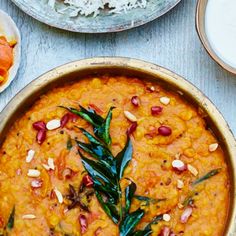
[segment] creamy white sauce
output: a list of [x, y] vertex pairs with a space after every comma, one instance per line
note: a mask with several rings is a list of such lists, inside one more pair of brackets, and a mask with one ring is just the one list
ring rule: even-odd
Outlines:
[[236, 68], [236, 0], [208, 0], [206, 11], [205, 20], [205, 27], [207, 36], [212, 48], [219, 57], [225, 62], [232, 67]]

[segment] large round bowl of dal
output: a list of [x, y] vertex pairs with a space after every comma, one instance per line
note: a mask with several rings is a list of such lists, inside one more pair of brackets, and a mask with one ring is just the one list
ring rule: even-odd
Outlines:
[[182, 235], [210, 235], [214, 236], [235, 235], [235, 167], [236, 145], [235, 140], [227, 124], [212, 102], [195, 87], [178, 75], [154, 64], [127, 58], [93, 58], [70, 63], [57, 68], [39, 77], [19, 92], [0, 114], [0, 235], [86, 235], [134, 236], [153, 235], [167, 236]]
[[91, 33], [118, 32], [142, 25], [155, 19], [165, 14], [178, 4], [182, 0], [102, 0], [62, 0], [12, 0], [16, 5], [26, 13], [38, 20], [51, 26], [52, 26], [70, 31], [78, 32]]

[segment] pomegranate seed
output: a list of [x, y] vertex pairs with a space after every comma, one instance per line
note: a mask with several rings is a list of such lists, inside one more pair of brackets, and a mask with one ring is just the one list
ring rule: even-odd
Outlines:
[[140, 98], [139, 100], [138, 96], [133, 96], [131, 99], [131, 103], [135, 106], [139, 106], [140, 104]]
[[78, 120], [78, 116], [72, 113], [69, 113], [71, 121], [74, 122], [76, 122]]
[[87, 230], [87, 220], [85, 216], [85, 215], [80, 214], [79, 218], [79, 222], [81, 227], [81, 233], [84, 234]]
[[75, 173], [72, 169], [68, 168], [65, 168], [62, 173], [63, 178], [65, 179], [69, 179], [73, 177]]
[[61, 118], [61, 128], [64, 128], [67, 123], [68, 123], [70, 119], [70, 115], [71, 114], [67, 113]]
[[172, 163], [172, 167], [176, 170], [181, 172], [187, 170], [187, 166], [183, 161], [179, 160], [174, 160]]
[[38, 122], [33, 123], [33, 125], [32, 125], [34, 129], [38, 131], [42, 130], [46, 130], [46, 123], [42, 121], [38, 121]]
[[154, 115], [158, 115], [162, 112], [163, 108], [164, 107], [158, 106], [152, 106], [151, 109], [151, 114]]
[[160, 126], [158, 129], [158, 133], [163, 136], [169, 136], [173, 133], [172, 132], [171, 128], [170, 128], [166, 126]]
[[187, 207], [182, 214], [180, 219], [181, 223], [187, 223], [188, 220], [192, 214], [193, 208], [191, 207]]
[[82, 183], [87, 187], [92, 187], [93, 186], [93, 182], [92, 178], [88, 175], [85, 175], [82, 180]]
[[52, 189], [50, 193], [50, 199], [55, 199], [56, 197], [55, 191]]
[[127, 135], [130, 135], [136, 130], [137, 126], [137, 122], [132, 123], [131, 125], [127, 130]]
[[41, 130], [43, 129], [39, 130], [36, 137], [36, 141], [40, 144], [41, 144], [45, 141], [46, 137], [46, 130]]
[[31, 183], [31, 187], [34, 188], [38, 188], [42, 187], [43, 181], [40, 179], [34, 179]]
[[160, 236], [170, 236], [171, 231], [169, 227], [165, 226], [166, 227], [163, 227], [159, 235]]

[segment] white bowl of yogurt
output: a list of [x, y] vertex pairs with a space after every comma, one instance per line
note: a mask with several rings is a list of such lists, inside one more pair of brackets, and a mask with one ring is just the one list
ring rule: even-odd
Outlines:
[[231, 73], [236, 74], [236, 0], [198, 0], [196, 15], [196, 26], [198, 34], [202, 43], [209, 54], [219, 65]]

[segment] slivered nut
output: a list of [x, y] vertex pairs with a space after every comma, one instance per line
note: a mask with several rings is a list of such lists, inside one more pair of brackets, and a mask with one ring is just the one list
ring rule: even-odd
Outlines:
[[25, 214], [27, 215], [23, 215], [22, 218], [25, 219], [35, 219], [37, 217], [35, 215], [31, 214]]
[[183, 161], [179, 160], [175, 160], [172, 162], [172, 166], [175, 170], [180, 171], [185, 171], [187, 169], [186, 165]]
[[59, 119], [55, 119], [50, 121], [46, 124], [46, 128], [49, 130], [53, 130], [59, 128], [61, 125], [61, 123]]
[[168, 97], [161, 97], [160, 100], [161, 103], [165, 105], [168, 105], [170, 102], [170, 98]]
[[31, 169], [29, 169], [27, 175], [30, 177], [39, 177], [41, 173], [40, 172], [39, 170]]
[[192, 165], [188, 164], [187, 167], [190, 172], [195, 176], [199, 175], [198, 174], [198, 170], [194, 167]]
[[54, 191], [58, 200], [58, 201], [61, 205], [63, 202], [63, 197], [60, 191], [56, 188], [54, 188]]
[[128, 111], [124, 111], [124, 114], [126, 118], [132, 122], [137, 122], [137, 120], [136, 116], [135, 116], [131, 113]]
[[216, 151], [219, 145], [218, 143], [213, 143], [209, 145], [208, 149], [211, 153], [212, 152]]
[[33, 150], [29, 150], [26, 158], [26, 162], [29, 163], [31, 162], [34, 157], [35, 153], [35, 151]]
[[178, 179], [177, 182], [177, 187], [178, 189], [182, 189], [184, 186], [184, 182], [183, 181]]

